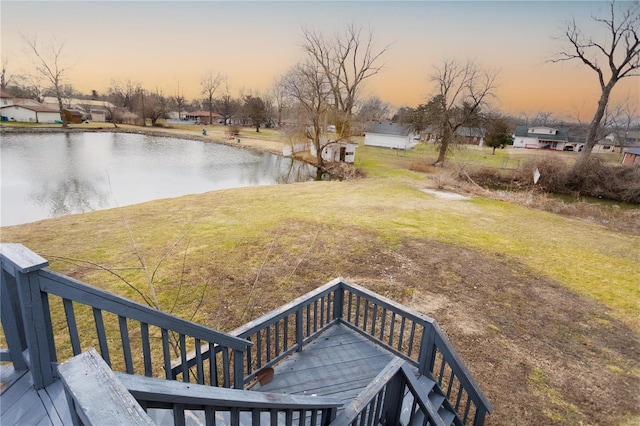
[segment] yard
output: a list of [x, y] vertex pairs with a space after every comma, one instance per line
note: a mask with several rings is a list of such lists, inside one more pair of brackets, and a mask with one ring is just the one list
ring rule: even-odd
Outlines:
[[[153, 281], [162, 309], [215, 328], [230, 330], [340, 275], [437, 319], [495, 408], [487, 425], [591, 424], [636, 425], [640, 420], [640, 235], [616, 231], [585, 219], [562, 216], [471, 193], [471, 200], [452, 200], [425, 193], [421, 189], [442, 187], [445, 177], [408, 170], [413, 162], [430, 154], [421, 150], [405, 153], [360, 146], [355, 162], [368, 176], [355, 181], [319, 182], [228, 190], [157, 201], [129, 207], [53, 219], [26, 225], [2, 228], [2, 242], [20, 242], [49, 260], [52, 268], [111, 291], [137, 299], [135, 292], [118, 278], [95, 265], [111, 269], [145, 293], [149, 284], [138, 260], [138, 254], [150, 272], [158, 268]], [[489, 151], [467, 150], [455, 156], [465, 162], [485, 161], [503, 165], [502, 150], [493, 159]]]

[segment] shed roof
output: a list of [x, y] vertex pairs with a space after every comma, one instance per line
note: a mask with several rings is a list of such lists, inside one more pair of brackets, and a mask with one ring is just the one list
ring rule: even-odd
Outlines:
[[412, 126], [408, 124], [394, 123], [388, 123], [374, 122], [371, 126], [367, 133], [372, 133], [389, 135], [398, 136], [407, 136], [412, 133]]

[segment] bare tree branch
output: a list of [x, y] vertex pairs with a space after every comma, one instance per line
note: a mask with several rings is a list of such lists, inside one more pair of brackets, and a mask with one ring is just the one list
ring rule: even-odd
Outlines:
[[[607, 29], [607, 36], [604, 41], [595, 41], [583, 34], [574, 18], [569, 22], [563, 38], [568, 42], [568, 49], [559, 53], [549, 60], [553, 63], [572, 60], [579, 60], [597, 74], [601, 92], [597, 107], [589, 126], [585, 145], [575, 166], [576, 170], [582, 167], [588, 159], [597, 140], [607, 112], [607, 107], [611, 93], [618, 81], [624, 78], [640, 76], [640, 3], [636, 0], [632, 2], [621, 2], [620, 6], [613, 0], [609, 3], [608, 16], [604, 17], [591, 16], [593, 21]], [[600, 64], [600, 60], [606, 62], [606, 67]]]

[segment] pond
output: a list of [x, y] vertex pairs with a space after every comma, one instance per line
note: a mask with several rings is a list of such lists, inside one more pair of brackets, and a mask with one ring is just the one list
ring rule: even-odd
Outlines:
[[288, 183], [316, 179], [317, 168], [304, 163], [272, 154], [220, 144], [174, 138], [107, 132], [85, 132], [87, 133], [3, 134], [0, 144], [1, 167], [0, 172], [1, 209], [0, 222], [2, 226], [21, 224], [58, 216], [104, 209], [140, 203], [153, 200], [229, 188]]

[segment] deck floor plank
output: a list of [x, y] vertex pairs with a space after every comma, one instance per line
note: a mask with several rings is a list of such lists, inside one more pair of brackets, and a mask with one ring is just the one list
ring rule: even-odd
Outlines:
[[325, 331], [313, 341], [304, 347], [303, 351], [295, 353], [275, 367], [274, 377], [270, 383], [254, 388], [258, 391], [306, 395], [332, 396], [342, 401], [346, 405], [355, 398], [387, 364], [393, 358], [392, 354], [358, 333], [342, 325], [335, 325]]
[[33, 382], [30, 372], [26, 372], [0, 395], [0, 422], [2, 426], [25, 425], [71, 425], [72, 422], [62, 382], [58, 380], [41, 390], [36, 390], [33, 386]]

